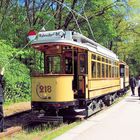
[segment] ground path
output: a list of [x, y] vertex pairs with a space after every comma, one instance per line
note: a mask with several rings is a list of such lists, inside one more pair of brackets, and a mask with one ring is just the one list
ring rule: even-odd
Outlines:
[[138, 96], [134, 96], [128, 95], [123, 100], [116, 104], [112, 106], [108, 109], [104, 111], [103, 111], [96, 115], [86, 120], [79, 125], [62, 135], [56, 138], [55, 140], [140, 140], [140, 101]]

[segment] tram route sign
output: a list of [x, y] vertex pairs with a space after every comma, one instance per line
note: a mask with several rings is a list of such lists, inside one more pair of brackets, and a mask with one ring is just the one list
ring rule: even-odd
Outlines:
[[65, 32], [62, 30], [58, 30], [56, 31], [47, 31], [39, 32], [37, 36], [37, 40], [50, 40], [57, 39], [61, 39], [65, 38]]

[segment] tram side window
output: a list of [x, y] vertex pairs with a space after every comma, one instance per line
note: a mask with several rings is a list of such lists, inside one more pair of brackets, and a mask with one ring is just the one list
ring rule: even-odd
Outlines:
[[118, 76], [118, 68], [116, 66], [116, 79]]
[[119, 68], [117, 66], [117, 77], [119, 77]]
[[60, 56], [47, 56], [47, 73], [49, 73], [56, 74], [61, 72], [61, 62], [60, 64], [61, 61]]
[[97, 58], [98, 61], [101, 61], [101, 57], [99, 55]]
[[108, 65], [106, 65], [106, 66], [106, 75], [107, 79], [109, 75], [108, 70], [109, 72]]
[[97, 77], [100, 78], [101, 76], [101, 65], [98, 61], [97, 66]]
[[115, 69], [114, 68], [116, 67], [112, 66], [112, 77], [113, 79], [115, 74], [114, 71]]
[[111, 78], [111, 65], [109, 65], [109, 78]]
[[116, 79], [117, 75], [117, 70], [115, 66], [114, 68], [114, 76]]
[[92, 76], [92, 78], [96, 78], [96, 62], [92, 62], [92, 70], [91, 68], [92, 72], [91, 70]]
[[102, 78], [106, 77], [105, 76], [105, 64], [102, 64]]
[[95, 60], [96, 60], [96, 55], [94, 54], [92, 54], [92, 59]]

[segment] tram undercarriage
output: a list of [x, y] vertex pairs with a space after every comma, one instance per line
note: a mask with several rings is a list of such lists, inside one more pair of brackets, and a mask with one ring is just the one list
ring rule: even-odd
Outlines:
[[53, 106], [50, 106], [50, 103], [48, 108], [48, 102], [45, 106], [45, 103], [41, 102], [42, 103], [36, 102], [32, 102], [32, 108], [33, 112], [38, 111], [39, 114], [45, 114], [42, 116], [47, 116], [45, 117], [51, 116], [55, 117], [56, 115], [56, 119], [60, 117], [69, 118], [76, 118], [78, 116], [84, 117], [85, 118], [90, 116], [100, 111], [106, 107], [107, 106], [109, 106], [113, 104], [117, 98], [124, 95], [125, 93], [121, 91], [117, 91], [112, 93], [103, 95], [99, 97], [88, 100], [82, 99], [83, 98], [76, 100], [78, 101], [68, 103], [64, 103], [60, 105], [60, 103], [56, 103], [55, 106], [53, 102]]

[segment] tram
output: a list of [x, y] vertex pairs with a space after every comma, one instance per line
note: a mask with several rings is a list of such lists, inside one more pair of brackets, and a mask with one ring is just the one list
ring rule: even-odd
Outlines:
[[92, 40], [79, 33], [71, 31], [55, 30], [57, 31], [42, 31], [37, 34], [35, 39], [32, 41], [31, 46], [36, 50], [43, 53], [44, 63], [43, 61], [44, 68], [42, 73], [34, 72], [31, 77], [32, 85], [32, 95], [31, 104], [33, 110], [43, 110], [49, 114], [63, 115], [67, 112], [71, 112], [79, 114], [82, 112], [85, 116], [89, 116], [96, 112], [100, 110], [106, 105], [110, 105], [116, 98], [124, 93], [128, 89], [129, 85], [129, 68], [127, 64], [119, 60], [117, 55], [110, 50], [106, 48]]

